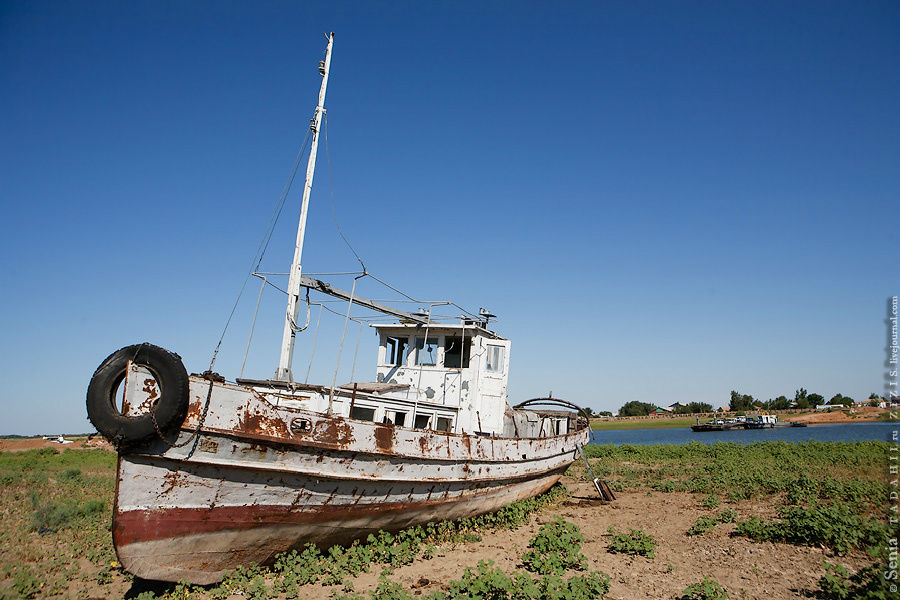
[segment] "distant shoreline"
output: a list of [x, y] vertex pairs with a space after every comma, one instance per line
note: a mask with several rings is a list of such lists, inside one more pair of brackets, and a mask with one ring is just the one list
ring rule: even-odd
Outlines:
[[[885, 409], [870, 407], [839, 410], [828, 412], [802, 412], [782, 414], [778, 415], [778, 420], [782, 422], [793, 421], [805, 423], [809, 425], [842, 424], [847, 424], [867, 422], [881, 422], [890, 420], [891, 409]], [[686, 428], [697, 423], [697, 416], [681, 416], [634, 419], [592, 420], [591, 429], [595, 431], [645, 429], [661, 429]], [[706, 414], [700, 417], [700, 422], [710, 421], [711, 416]]]

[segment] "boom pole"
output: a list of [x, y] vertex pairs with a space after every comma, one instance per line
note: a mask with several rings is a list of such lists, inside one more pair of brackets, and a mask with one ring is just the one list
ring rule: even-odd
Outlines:
[[319, 133], [324, 112], [324, 104], [331, 60], [334, 32], [328, 36], [325, 60], [320, 63], [319, 70], [322, 76], [322, 82], [314, 117], [310, 124], [313, 135], [302, 198], [301, 209], [294, 254], [290, 272], [287, 292], [288, 299], [279, 364], [275, 379], [287, 381], [292, 380], [291, 368], [296, 332], [296, 321], [299, 313], [301, 281], [301, 262], [309, 200], [313, 182], [317, 152]]

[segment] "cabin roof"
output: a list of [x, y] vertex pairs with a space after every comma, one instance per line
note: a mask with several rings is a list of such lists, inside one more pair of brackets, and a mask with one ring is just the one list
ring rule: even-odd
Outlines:
[[[463, 331], [472, 332], [485, 337], [501, 340], [505, 339], [492, 331], [475, 324], [470, 324], [457, 323], [453, 324], [437, 323], [432, 323], [427, 326], [430, 332], [461, 332]], [[371, 324], [377, 330], [394, 330], [420, 330], [424, 331], [425, 326], [411, 323], [391, 323], [387, 324]]]

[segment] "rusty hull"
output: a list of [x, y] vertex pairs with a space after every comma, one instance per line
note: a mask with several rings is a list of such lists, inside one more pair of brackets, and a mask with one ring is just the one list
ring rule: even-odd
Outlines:
[[[397, 427], [275, 406], [250, 388], [192, 377], [190, 411], [178, 437], [120, 455], [112, 539], [123, 567], [141, 578], [207, 584], [220, 580], [224, 572], [251, 562], [264, 564], [280, 552], [311, 542], [324, 546], [346, 542], [380, 529], [395, 530], [437, 519], [455, 519], [493, 511], [507, 503], [539, 494], [553, 485], [576, 457], [576, 445], [588, 443], [587, 428], [560, 436], [541, 438], [497, 438]], [[204, 422], [199, 423], [207, 396], [211, 399]]]

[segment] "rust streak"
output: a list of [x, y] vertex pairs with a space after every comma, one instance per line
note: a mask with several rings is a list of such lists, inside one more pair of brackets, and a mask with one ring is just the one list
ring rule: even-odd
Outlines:
[[314, 440], [329, 444], [334, 444], [340, 447], [346, 447], [354, 441], [352, 434], [352, 428], [342, 417], [334, 417], [317, 422], [314, 427], [311, 435]]
[[180, 485], [179, 480], [180, 474], [177, 470], [172, 472], [168, 473], [164, 476], [165, 483], [165, 487], [161, 491], [159, 495], [161, 496], [170, 493], [175, 487]]
[[237, 429], [249, 433], [269, 435], [276, 437], [286, 438], [290, 437], [288, 428], [284, 420], [276, 417], [270, 417], [263, 414], [251, 414], [249, 410], [246, 410], [237, 425]]
[[376, 447], [379, 451], [387, 453], [392, 452], [395, 439], [395, 433], [394, 429], [391, 425], [383, 424], [376, 424], [374, 436]]

